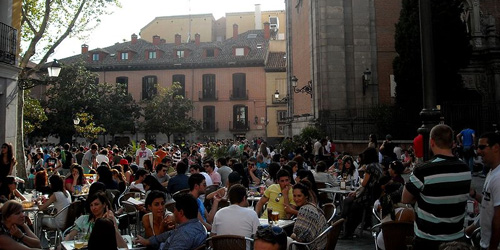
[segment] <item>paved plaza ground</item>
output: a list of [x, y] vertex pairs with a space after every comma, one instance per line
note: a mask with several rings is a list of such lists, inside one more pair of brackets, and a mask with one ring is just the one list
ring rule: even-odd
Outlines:
[[[338, 250], [371, 250], [375, 249], [374, 240], [369, 231], [364, 231], [363, 235], [359, 238], [347, 240], [339, 240], [335, 249]], [[479, 193], [484, 183], [485, 178], [476, 177], [472, 177], [472, 186], [476, 189]], [[406, 175], [402, 177], [404, 177], [406, 182], [410, 176]]]

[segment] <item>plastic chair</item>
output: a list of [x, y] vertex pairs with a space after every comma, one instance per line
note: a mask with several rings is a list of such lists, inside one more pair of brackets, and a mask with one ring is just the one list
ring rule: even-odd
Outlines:
[[253, 244], [253, 239], [246, 237], [234, 235], [217, 235], [211, 237], [207, 239], [207, 245], [211, 246], [213, 250], [224, 250], [228, 249], [237, 250], [246, 250], [247, 242], [249, 242], [249, 244]]
[[413, 223], [407, 222], [399, 222], [392, 221], [388, 222], [382, 223], [381, 228], [383, 232], [385, 248], [387, 250], [395, 250], [408, 249], [407, 247], [412, 245], [413, 240], [414, 236], [414, 228]]
[[326, 220], [327, 218], [327, 223], [330, 224], [333, 220], [336, 214], [336, 206], [332, 203], [325, 203], [327, 204], [323, 204], [322, 209], [324, 213]]

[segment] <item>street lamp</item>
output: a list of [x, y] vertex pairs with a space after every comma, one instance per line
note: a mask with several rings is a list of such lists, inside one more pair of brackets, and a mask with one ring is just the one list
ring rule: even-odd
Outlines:
[[288, 95], [282, 98], [283, 99], [278, 98], [280, 97], [280, 94], [278, 90], [276, 90], [274, 94], [274, 97], [272, 102], [275, 104], [283, 104], [288, 102], [288, 97], [289, 99]]
[[363, 95], [365, 95], [368, 85], [370, 85], [372, 79], [371, 75], [371, 71], [367, 68], [363, 73], [362, 79], [363, 83]]
[[80, 121], [80, 118], [79, 117], [75, 117], [73, 120], [74, 125], [79, 125]]
[[296, 76], [292, 76], [291, 78], [291, 82], [293, 89], [294, 93], [306, 93], [310, 95], [312, 99], [312, 92], [313, 89], [312, 84], [312, 80], [308, 81], [307, 85], [306, 85], [299, 89], [297, 89], [297, 85], [298, 79]]
[[23, 78], [18, 80], [19, 88], [23, 89], [24, 90], [30, 89], [36, 86], [41, 85], [46, 85], [53, 82], [55, 78], [59, 76], [61, 70], [61, 66], [60, 65], [56, 59], [54, 59], [54, 61], [49, 64], [48, 65], [47, 70], [49, 78], [46, 80], [42, 80], [34, 78]]

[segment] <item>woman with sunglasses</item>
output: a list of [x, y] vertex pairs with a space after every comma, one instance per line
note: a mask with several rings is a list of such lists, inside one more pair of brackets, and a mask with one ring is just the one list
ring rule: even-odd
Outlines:
[[0, 165], [0, 184], [8, 175], [12, 175], [12, 172], [14, 167], [17, 163], [17, 162], [13, 153], [13, 148], [12, 144], [8, 143], [3, 143], [2, 146], [0, 153], [1, 160]]
[[[322, 211], [322, 210], [316, 206], [314, 194], [311, 190], [311, 183], [307, 180], [302, 180], [293, 186], [293, 199], [299, 209], [291, 238], [299, 242], [310, 242], [316, 238], [323, 231], [327, 228], [327, 223]], [[326, 245], [326, 233], [322, 239], [310, 245], [310, 249], [325, 249]]]
[[30, 229], [26, 223], [25, 224], [26, 217], [23, 211], [22, 204], [16, 201], [11, 201], [6, 202], [2, 207], [1, 211], [2, 217], [2, 222], [0, 228], [0, 245], [2, 249], [37, 249], [41, 248], [40, 240], [36, 236]]
[[267, 203], [267, 208], [262, 214], [261, 218], [268, 218], [268, 214], [267, 210], [271, 208], [273, 212], [279, 212], [279, 219], [287, 219], [291, 216], [285, 212], [285, 207], [295, 207], [295, 203], [293, 200], [293, 196], [292, 189], [290, 183], [290, 174], [285, 170], [281, 170], [276, 174], [277, 176], [278, 184], [272, 184], [265, 190], [264, 194], [259, 201], [256, 206], [256, 211], [258, 215], [261, 215], [263, 205]]
[[114, 223], [116, 230], [115, 236], [118, 247], [122, 248], [126, 248], [127, 246], [118, 229], [118, 223], [113, 213], [110, 209], [111, 205], [104, 192], [98, 192], [88, 197], [87, 202], [87, 207], [90, 212], [88, 215], [83, 215], [76, 219], [75, 223], [71, 231], [66, 235], [65, 240], [71, 240], [79, 233], [84, 233], [90, 235], [94, 227], [96, 220], [100, 218], [107, 218], [111, 219]]

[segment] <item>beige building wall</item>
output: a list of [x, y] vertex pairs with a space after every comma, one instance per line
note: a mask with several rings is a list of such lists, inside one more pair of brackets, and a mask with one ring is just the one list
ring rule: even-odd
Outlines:
[[[160, 36], [160, 38], [165, 39], [167, 43], [175, 43], [175, 34], [180, 34], [182, 43], [186, 43], [191, 28], [191, 41], [194, 41], [194, 37], [196, 33], [200, 34], [200, 42], [210, 42], [214, 40], [213, 29], [215, 20], [212, 14], [201, 14], [199, 15], [195, 15], [171, 16], [157, 17], [141, 29], [140, 34], [141, 39], [151, 42], [154, 35]], [[189, 21], [191, 18], [191, 25]]]
[[269, 45], [269, 52], [286, 52], [286, 40], [270, 40]]
[[[233, 34], [233, 26], [235, 23], [238, 24], [238, 33], [240, 34], [245, 32], [249, 30], [255, 30], [255, 12], [243, 12], [239, 13], [226, 13], [226, 38], [231, 38]], [[278, 17], [279, 27], [278, 34], [282, 34], [282, 39], [278, 40], [285, 40], [286, 21], [285, 20], [286, 16], [284, 10], [279, 10], [277, 11], [262, 11], [261, 13], [262, 19], [262, 23], [269, 22], [269, 17]]]
[[272, 72], [270, 73], [266, 73], [266, 92], [267, 114], [267, 137], [284, 137], [285, 128], [286, 124], [284, 121], [279, 121], [279, 112], [287, 112], [287, 103], [285, 102], [277, 103], [274, 97], [276, 90], [280, 93], [279, 100], [283, 99], [287, 96], [286, 77], [286, 72]]

